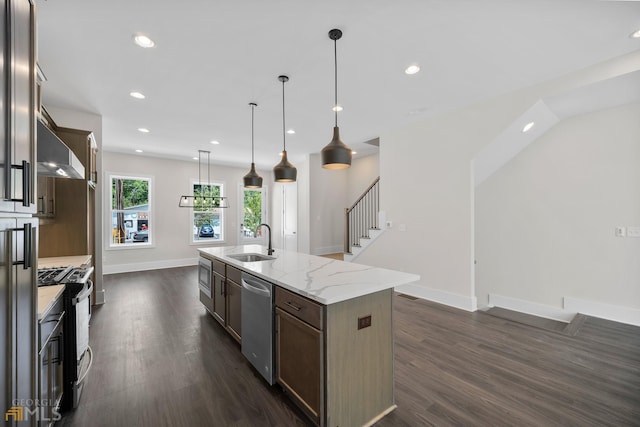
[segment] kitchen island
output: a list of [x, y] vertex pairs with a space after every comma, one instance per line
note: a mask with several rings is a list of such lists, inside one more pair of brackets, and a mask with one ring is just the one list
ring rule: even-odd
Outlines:
[[201, 287], [200, 299], [214, 317], [241, 342], [242, 325], [233, 324], [241, 307], [233, 301], [240, 273], [249, 274], [275, 284], [275, 368], [276, 380], [296, 403], [318, 426], [352, 426], [371, 425], [396, 408], [393, 394], [394, 380], [393, 357], [393, 287], [419, 280], [416, 275], [294, 252], [277, 250], [269, 260], [243, 262], [233, 257], [239, 254], [267, 254], [267, 248], [256, 245], [205, 248], [199, 249], [201, 257], [213, 263], [212, 284], [208, 297]]

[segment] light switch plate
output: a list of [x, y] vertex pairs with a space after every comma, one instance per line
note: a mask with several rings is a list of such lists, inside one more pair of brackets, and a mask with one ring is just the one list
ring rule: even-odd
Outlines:
[[626, 231], [627, 237], [640, 237], [640, 227], [636, 226], [628, 226], [630, 227], [626, 227]]
[[619, 226], [615, 228], [615, 236], [618, 237], [626, 237], [626, 228], [621, 226]]

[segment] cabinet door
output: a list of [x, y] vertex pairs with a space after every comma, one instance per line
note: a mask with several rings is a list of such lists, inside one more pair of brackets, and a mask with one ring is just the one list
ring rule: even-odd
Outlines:
[[323, 345], [322, 340], [322, 332], [303, 322], [279, 308], [276, 308], [276, 366], [277, 380], [308, 413], [319, 423], [321, 406], [322, 362]]
[[36, 380], [38, 348], [36, 342], [36, 271], [34, 267], [37, 263], [37, 219], [25, 218], [0, 218], [0, 314], [0, 344], [4, 350], [0, 357], [0, 394], [0, 413], [4, 413], [9, 409], [6, 405], [16, 399], [33, 399], [37, 395]]
[[[55, 407], [51, 409], [59, 408], [62, 397], [64, 384], [63, 373], [63, 361], [64, 357], [63, 344], [64, 337], [63, 334], [62, 321], [54, 332], [50, 344], [50, 397], [51, 401], [48, 402]], [[52, 414], [52, 418], [56, 414]]]
[[227, 279], [227, 296], [226, 294], [227, 302], [227, 327], [231, 334], [237, 341], [241, 342], [241, 299], [242, 289], [240, 285], [231, 280]]
[[55, 217], [55, 177], [38, 176], [37, 181], [37, 216], [44, 218], [51, 218]]
[[212, 287], [213, 309], [213, 316], [221, 323], [225, 326], [226, 312], [226, 300], [225, 277], [214, 271], [212, 274]]
[[2, 3], [2, 27], [9, 31], [3, 31], [3, 44], [0, 74], [2, 78], [2, 95], [0, 110], [0, 164], [1, 168], [0, 187], [0, 211], [12, 211], [26, 213], [36, 213], [35, 184], [36, 169], [35, 128], [35, 7], [31, 0], [9, 0]]

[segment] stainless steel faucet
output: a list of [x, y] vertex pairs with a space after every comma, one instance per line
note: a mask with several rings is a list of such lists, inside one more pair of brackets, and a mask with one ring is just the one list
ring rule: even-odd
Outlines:
[[267, 227], [268, 231], [268, 255], [270, 256], [272, 255], [274, 251], [272, 248], [271, 229], [269, 225], [265, 223], [262, 223], [257, 226], [255, 231], [254, 234], [256, 235], [258, 234], [258, 230], [263, 226]]

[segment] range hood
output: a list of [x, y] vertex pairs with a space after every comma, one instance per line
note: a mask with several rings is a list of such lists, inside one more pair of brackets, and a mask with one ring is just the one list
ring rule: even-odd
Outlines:
[[85, 169], [81, 162], [73, 152], [46, 126], [38, 119], [37, 130], [37, 153], [38, 167], [37, 172], [39, 176], [48, 176], [60, 178], [64, 178], [85, 179]]

